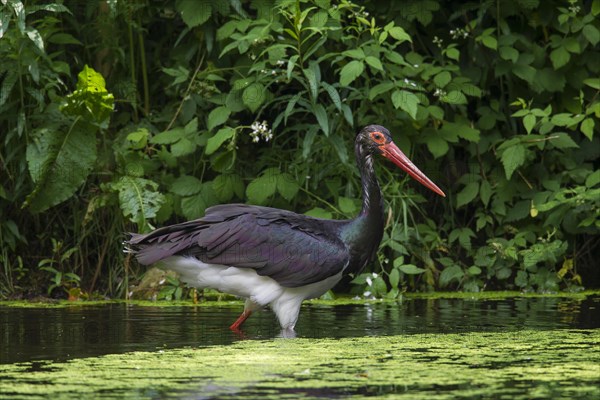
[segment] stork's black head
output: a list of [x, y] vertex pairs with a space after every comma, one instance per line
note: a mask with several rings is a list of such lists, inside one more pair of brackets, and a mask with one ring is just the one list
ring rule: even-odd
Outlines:
[[391, 134], [385, 127], [378, 125], [368, 125], [357, 134], [356, 140], [356, 144], [359, 145], [370, 154], [383, 155], [383, 146], [392, 142]]
[[369, 154], [376, 155], [381, 155], [386, 158], [405, 171], [414, 179], [436, 193], [445, 197], [444, 192], [440, 189], [423, 173], [418, 169], [394, 143], [389, 132], [385, 127], [378, 125], [368, 125], [358, 133], [355, 141], [357, 148], [362, 150], [357, 153], [357, 155], [360, 153], [359, 157], [365, 157]]

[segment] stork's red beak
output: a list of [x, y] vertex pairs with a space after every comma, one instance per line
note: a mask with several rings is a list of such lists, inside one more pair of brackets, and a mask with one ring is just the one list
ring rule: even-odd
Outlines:
[[429, 189], [445, 198], [445, 193], [436, 185], [422, 172], [410, 161], [410, 159], [391, 141], [381, 146], [382, 150], [382, 155], [393, 162], [396, 165], [405, 171], [414, 179]]

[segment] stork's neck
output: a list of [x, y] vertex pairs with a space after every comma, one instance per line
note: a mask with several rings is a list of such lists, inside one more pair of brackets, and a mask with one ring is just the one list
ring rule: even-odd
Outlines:
[[[361, 211], [357, 219], [365, 219], [371, 221], [370, 223], [374, 226], [382, 225], [383, 221], [384, 205], [381, 190], [377, 178], [375, 174], [372, 155], [368, 153], [359, 145], [355, 148], [357, 164], [361, 175], [362, 194], [363, 202]], [[380, 222], [376, 225], [375, 221]]]
[[351, 259], [345, 273], [359, 273], [373, 258], [378, 248], [382, 238], [384, 223], [384, 207], [382, 195], [375, 173], [371, 154], [365, 151], [358, 143], [355, 148], [356, 154], [356, 158], [361, 177], [363, 201], [362, 209], [360, 213], [355, 219], [348, 221], [341, 233], [342, 239], [350, 251]]
[[357, 164], [361, 175], [362, 197], [362, 210], [356, 218], [350, 221], [343, 233], [343, 238], [347, 245], [356, 250], [365, 251], [369, 253], [378, 246], [382, 236], [384, 219], [383, 215], [384, 211], [384, 205], [381, 190], [375, 174], [372, 155], [365, 150], [358, 142], [355, 149]]

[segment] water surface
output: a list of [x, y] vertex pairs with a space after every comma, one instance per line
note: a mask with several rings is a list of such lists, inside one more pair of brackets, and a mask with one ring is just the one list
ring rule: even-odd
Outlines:
[[244, 333], [233, 333], [227, 328], [243, 309], [241, 303], [219, 306], [193, 305], [165, 307], [117, 303], [54, 308], [40, 307], [19, 308], [0, 305], [0, 398], [20, 399], [127, 398], [239, 399], [403, 398], [411, 399], [500, 398], [520, 399], [543, 398], [600, 398], [600, 295], [575, 298], [514, 298], [494, 300], [456, 299], [412, 299], [397, 303], [377, 303], [334, 305], [314, 303], [302, 307], [295, 340], [281, 338], [277, 321], [271, 312], [259, 312], [248, 319]]
[[[280, 330], [274, 314], [267, 310], [254, 314], [245, 322], [243, 335], [231, 332], [227, 328], [241, 312], [244, 306], [240, 303], [225, 307], [189, 306], [154, 307], [120, 303], [97, 306], [78, 306], [55, 308], [26, 308], [4, 307], [0, 304], [0, 364], [39, 360], [62, 360], [106, 354], [193, 346], [226, 345], [242, 339], [270, 339], [279, 336]], [[414, 299], [396, 303], [371, 303], [359, 305], [323, 305], [311, 304], [303, 306], [296, 329], [298, 338], [334, 338], [431, 333], [456, 333], [497, 331], [566, 329], [570, 328], [587, 329], [600, 328], [600, 296], [590, 296], [584, 299], [558, 298], [517, 298], [494, 300], [445, 299]]]

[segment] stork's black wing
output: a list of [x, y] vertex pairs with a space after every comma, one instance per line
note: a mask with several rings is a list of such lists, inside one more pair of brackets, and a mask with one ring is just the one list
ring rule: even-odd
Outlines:
[[127, 244], [142, 264], [148, 265], [173, 255], [190, 255], [208, 263], [255, 269], [258, 274], [271, 277], [283, 286], [290, 287], [301, 286], [322, 280], [339, 272], [348, 264], [350, 257], [348, 249], [339, 237], [339, 228], [343, 222], [317, 219], [273, 208], [234, 204], [210, 207], [203, 218], [158, 229], [146, 235], [134, 234]]

